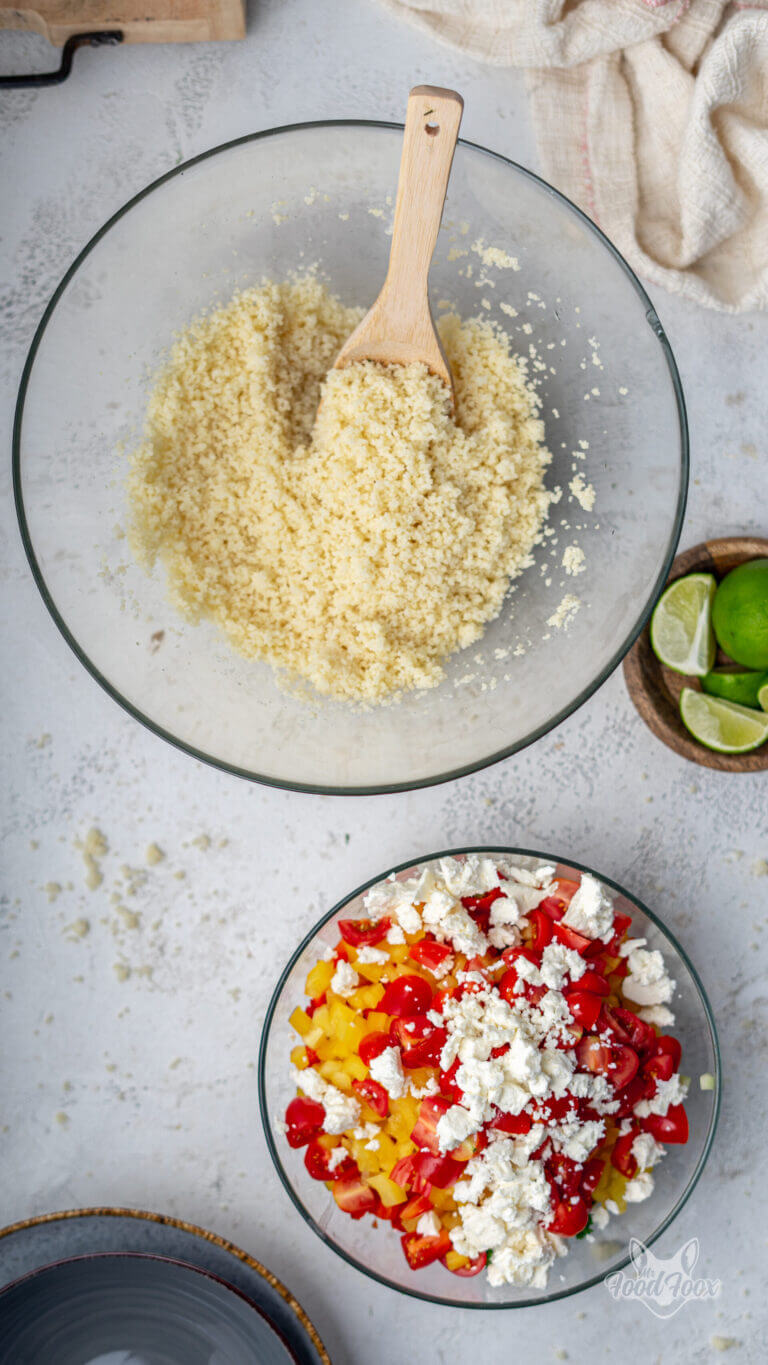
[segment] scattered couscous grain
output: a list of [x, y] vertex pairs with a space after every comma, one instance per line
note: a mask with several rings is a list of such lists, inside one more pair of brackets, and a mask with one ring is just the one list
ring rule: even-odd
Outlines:
[[509, 583], [529, 562], [552, 498], [542, 483], [548, 456], [536, 393], [527, 380], [525, 363], [511, 355], [507, 337], [489, 322], [444, 316], [438, 328], [456, 381], [455, 419], [450, 414], [445, 387], [422, 366], [386, 367], [368, 362], [334, 371], [331, 363], [362, 313], [344, 306], [313, 278], [249, 289], [180, 335], [150, 400], [145, 439], [133, 457], [130, 481], [133, 549], [148, 568], [159, 558], [167, 572], [172, 600], [186, 615], [214, 620], [238, 652], [266, 660], [287, 677], [308, 679], [321, 695], [369, 703], [439, 683], [447, 656], [477, 640], [501, 607]]

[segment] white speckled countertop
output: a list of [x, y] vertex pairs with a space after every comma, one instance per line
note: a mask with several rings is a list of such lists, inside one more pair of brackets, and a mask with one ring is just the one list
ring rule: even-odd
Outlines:
[[[44, 610], [25, 563], [11, 506], [9, 456], [13, 404], [24, 356], [45, 302], [78, 249], [126, 198], [176, 162], [239, 134], [295, 120], [350, 116], [400, 118], [409, 85], [426, 80], [460, 88], [466, 98], [465, 136], [536, 167], [520, 76], [475, 65], [399, 26], [372, 0], [258, 0], [245, 44], [81, 51], [63, 88], [0, 95], [1, 182], [5, 188], [0, 263], [3, 460], [2, 565], [3, 596], [2, 981], [1, 1223], [55, 1208], [119, 1203], [160, 1209], [210, 1227], [248, 1248], [288, 1282], [315, 1321], [336, 1365], [394, 1365], [411, 1358], [431, 1365], [467, 1356], [500, 1365], [521, 1349], [533, 1360], [684, 1362], [720, 1357], [747, 1363], [768, 1359], [764, 1274], [767, 1218], [763, 1159], [766, 1112], [765, 970], [768, 878], [757, 875], [768, 854], [768, 783], [765, 776], [726, 776], [688, 765], [653, 740], [628, 702], [620, 671], [574, 717], [526, 752], [472, 778], [410, 795], [353, 800], [298, 796], [251, 786], [198, 764], [144, 732], [114, 705], [78, 665]], [[655, 1249], [669, 1256], [693, 1234], [702, 1242], [697, 1274], [723, 1280], [719, 1300], [688, 1305], [667, 1323], [609, 1296], [602, 1286], [546, 1308], [485, 1316], [423, 1306], [371, 1284], [325, 1249], [295, 1215], [271, 1167], [260, 1131], [254, 1069], [261, 1019], [278, 970], [320, 911], [376, 870], [437, 847], [486, 841], [553, 849], [602, 868], [652, 905], [679, 935], [702, 975], [719, 1023], [725, 1075], [724, 1110], [711, 1161], [690, 1203]], [[692, 429], [693, 477], [682, 547], [709, 535], [768, 531], [765, 491], [765, 319], [706, 315], [659, 293], [654, 298], [682, 370]], [[2, 33], [2, 70], [52, 66], [52, 51], [39, 38]], [[108, 840], [101, 887], [87, 889], [83, 857], [73, 844], [94, 825]], [[168, 855], [156, 868], [144, 865], [151, 840]], [[147, 873], [130, 896], [124, 864]]]

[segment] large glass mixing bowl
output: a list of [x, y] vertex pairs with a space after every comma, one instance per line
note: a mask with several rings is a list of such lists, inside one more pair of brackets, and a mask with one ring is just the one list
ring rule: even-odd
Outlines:
[[[430, 277], [433, 304], [493, 318], [508, 331], [518, 352], [531, 357], [553, 460], [546, 482], [564, 490], [549, 519], [552, 530], [479, 644], [451, 658], [441, 687], [368, 712], [325, 700], [309, 703], [282, 690], [268, 665], [237, 656], [212, 623], [188, 623], [167, 603], [164, 573], [144, 574], [125, 541], [127, 453], [140, 435], [151, 378], [177, 330], [242, 286], [314, 266], [346, 303], [369, 305], [384, 279], [401, 144], [398, 125], [340, 122], [282, 128], [229, 143], [173, 170], [127, 204], [94, 237], [61, 281], [38, 328], [23, 375], [14, 436], [15, 491], [22, 534], [36, 581], [57, 624], [83, 664], [112, 697], [156, 733], [203, 760], [246, 777], [296, 789], [359, 793], [405, 789], [461, 775], [514, 752], [543, 734], [579, 706], [615, 668], [638, 634], [664, 581], [678, 540], [687, 484], [687, 427], [677, 369], [658, 317], [636, 277], [598, 229], [575, 207], [531, 173], [498, 155], [462, 141], [457, 148], [442, 229]], [[584, 553], [582, 572], [567, 575], [562, 554], [573, 543]], [[490, 246], [518, 259], [519, 269], [510, 267]], [[582, 604], [568, 625], [567, 597]]]

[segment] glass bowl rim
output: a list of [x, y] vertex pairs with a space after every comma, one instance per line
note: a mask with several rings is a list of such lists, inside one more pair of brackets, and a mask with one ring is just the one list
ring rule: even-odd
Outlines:
[[294, 781], [253, 772], [210, 754], [176, 736], [127, 699], [88, 657], [58, 610], [37, 559], [24, 506], [21, 443], [25, 400], [36, 356], [57, 303], [82, 264], [110, 229], [134, 207], [170, 180], [210, 158], [243, 145], [294, 132], [338, 128], [404, 131], [400, 122], [359, 119], [329, 119], [286, 124], [228, 140], [190, 158], [150, 182], [108, 218], [75, 257], [52, 294], [34, 334], [22, 371], [14, 417], [12, 440], [12, 476], [14, 503], [23, 547], [37, 589], [56, 627], [83, 667], [112, 700], [150, 732], [192, 758], [228, 774], [277, 789], [320, 795], [345, 796], [391, 794], [434, 786], [480, 771], [525, 749], [577, 711], [598, 690], [619, 665], [644, 628], [667, 577], [678, 544], [684, 518], [690, 473], [689, 430], [683, 389], [675, 356], [650, 298], [633, 269], [603, 231], [578, 206], [534, 172], [502, 154], [460, 137], [459, 145], [507, 166], [560, 202], [605, 249], [622, 270], [645, 309], [645, 318], [662, 348], [677, 408], [680, 445], [680, 485], [672, 530], [659, 573], [643, 607], [623, 642], [596, 676], [576, 697], [548, 720], [517, 741], [454, 769], [402, 782], [339, 786]]
[[[576, 1286], [556, 1290], [541, 1297], [500, 1303], [491, 1302], [473, 1303], [428, 1293], [401, 1285], [363, 1264], [345, 1250], [317, 1224], [296, 1193], [283, 1165], [273, 1136], [266, 1095], [266, 1057], [273, 1017], [287, 980], [302, 954], [322, 928], [353, 900], [376, 884], [400, 872], [443, 858], [475, 853], [534, 858], [556, 864], [560, 863], [593, 876], [635, 905], [661, 932], [681, 959], [691, 976], [704, 1010], [715, 1060], [714, 1105], [703, 1149], [692, 1175], [671, 1211], [645, 1240], [644, 1245], [651, 1246], [665, 1232], [687, 1203], [706, 1165], [713, 1143], [721, 1108], [721, 1056], [715, 1019], [699, 974], [675, 936], [655, 913], [636, 896], [629, 893], [620, 883], [584, 864], [536, 850], [494, 845], [473, 845], [444, 850], [410, 859], [368, 880], [338, 902], [320, 918], [294, 951], [281, 974], [268, 1005], [262, 1028], [257, 1067], [259, 1108], [267, 1148], [281, 1183], [305, 1222], [321, 1240], [352, 1267], [386, 1287], [423, 1302], [468, 1310], [495, 1311], [541, 1306], [590, 1289], [605, 1280], [605, 1273], [598, 1273]], [[626, 1253], [607, 1273], [613, 1274], [626, 1268], [631, 1259], [628, 1247]]]

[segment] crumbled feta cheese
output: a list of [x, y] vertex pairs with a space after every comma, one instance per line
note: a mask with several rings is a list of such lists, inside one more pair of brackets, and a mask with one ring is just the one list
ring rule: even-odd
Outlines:
[[613, 905], [602, 885], [590, 873], [583, 873], [579, 887], [570, 901], [562, 922], [587, 937], [608, 942], [613, 935]]
[[618, 1205], [613, 1199], [607, 1199], [605, 1202], [605, 1207], [607, 1211], [615, 1216], [619, 1214], [620, 1210]]
[[358, 988], [358, 974], [350, 964], [342, 958], [338, 963], [334, 975], [331, 980], [330, 985], [331, 990], [338, 995], [344, 997], [350, 996]]
[[654, 1179], [649, 1170], [638, 1173], [633, 1179], [627, 1182], [624, 1191], [624, 1198], [627, 1203], [641, 1202], [650, 1197], [654, 1189]]
[[663, 1029], [669, 1027], [675, 1023], [675, 1015], [669, 1008], [663, 1005], [654, 1005], [636, 1009], [638, 1016], [644, 1021]]
[[324, 1131], [330, 1135], [337, 1135], [355, 1127], [360, 1117], [360, 1107], [356, 1099], [347, 1095], [327, 1081], [311, 1066], [301, 1071], [293, 1070], [293, 1080], [307, 1097], [323, 1105], [325, 1112]]
[[637, 1162], [639, 1171], [644, 1171], [652, 1168], [666, 1153], [666, 1149], [655, 1140], [650, 1133], [640, 1133], [634, 1139], [631, 1149], [631, 1154]]
[[608, 1224], [610, 1220], [610, 1215], [604, 1205], [600, 1204], [593, 1204], [590, 1213], [593, 1228], [599, 1231], [604, 1229]]
[[460, 1145], [467, 1137], [477, 1129], [477, 1123], [474, 1117], [463, 1105], [455, 1104], [439, 1119], [436, 1130], [440, 1152], [448, 1152]]
[[387, 932], [386, 941], [392, 945], [399, 945], [406, 943], [405, 935], [399, 924], [393, 924]]
[[421, 1236], [430, 1237], [439, 1236], [442, 1228], [441, 1223], [435, 1212], [430, 1210], [419, 1218], [415, 1231]]
[[624, 995], [632, 1002], [644, 1006], [664, 1005], [671, 1001], [676, 983], [668, 976], [662, 954], [657, 950], [650, 951], [643, 948], [639, 948], [632, 951], [627, 958], [629, 970], [623, 984]]
[[590, 1120], [582, 1124], [575, 1119], [571, 1122], [564, 1121], [559, 1127], [552, 1130], [551, 1139], [555, 1148], [571, 1159], [581, 1164], [586, 1161], [605, 1136], [605, 1123], [601, 1120]]
[[323, 948], [321, 956], [323, 961], [331, 961], [335, 955], [335, 949], [331, 944], [326, 944]]
[[385, 1049], [377, 1056], [371, 1059], [369, 1069], [371, 1077], [381, 1085], [393, 1099], [398, 1099], [407, 1094], [408, 1084], [404, 1075], [399, 1047], [392, 1046]]
[[647, 945], [647, 939], [644, 937], [628, 938], [619, 946], [618, 953], [619, 957], [627, 957], [632, 952]]
[[333, 1173], [337, 1168], [345, 1159], [349, 1155], [343, 1146], [339, 1145], [331, 1150], [327, 1159], [327, 1165], [329, 1173]]
[[559, 943], [550, 943], [543, 949], [540, 973], [541, 983], [554, 990], [561, 990], [568, 979], [575, 982], [583, 975], [586, 969], [586, 962], [577, 952]]
[[369, 945], [365, 945], [358, 949], [356, 961], [365, 964], [374, 964], [383, 965], [389, 961], [389, 954], [385, 951]]
[[656, 1092], [651, 1099], [639, 1101], [634, 1107], [634, 1112], [637, 1117], [643, 1118], [652, 1115], [665, 1116], [671, 1106], [682, 1104], [686, 1098], [688, 1086], [676, 1072], [669, 1080], [658, 1080]]

